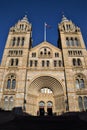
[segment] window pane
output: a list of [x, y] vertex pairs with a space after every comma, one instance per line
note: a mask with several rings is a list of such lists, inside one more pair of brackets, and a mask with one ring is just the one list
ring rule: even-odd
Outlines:
[[12, 81], [12, 89], [15, 89], [16, 85], [16, 80], [14, 78]]
[[84, 110], [83, 107], [82, 97], [78, 97], [78, 102], [80, 111], [83, 111]]
[[82, 78], [80, 81], [80, 88], [84, 88], [84, 80]]
[[13, 97], [10, 97], [9, 100], [9, 110], [12, 110], [14, 106], [14, 102]]
[[79, 89], [80, 85], [79, 87], [79, 81], [80, 80], [76, 79], [76, 89]]
[[87, 97], [85, 95], [84, 100], [84, 105], [86, 112], [87, 110]]
[[12, 80], [8, 79], [7, 84], [7, 89], [10, 89], [11, 81]]
[[8, 110], [8, 106], [9, 104], [7, 95], [4, 99], [4, 110]]

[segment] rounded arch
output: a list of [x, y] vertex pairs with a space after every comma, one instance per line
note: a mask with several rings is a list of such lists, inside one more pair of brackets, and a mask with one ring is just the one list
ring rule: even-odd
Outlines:
[[9, 89], [15, 89], [16, 87], [17, 78], [15, 73], [10, 73], [6, 75], [4, 81], [4, 87], [2, 88]]
[[86, 76], [85, 75], [81, 73], [77, 73], [77, 75], [76, 73], [74, 77], [75, 85], [76, 90], [77, 89], [81, 89], [86, 87], [85, 82], [86, 84]]
[[64, 95], [63, 88], [63, 86], [60, 81], [55, 78], [56, 77], [48, 76], [38, 76], [40, 77], [36, 77], [35, 80], [34, 78], [32, 82], [31, 80], [31, 82], [28, 89], [29, 91], [28, 92], [33, 94], [38, 95], [42, 87], [43, 88], [47, 88], [51, 89], [53, 93], [55, 96], [58, 95]]

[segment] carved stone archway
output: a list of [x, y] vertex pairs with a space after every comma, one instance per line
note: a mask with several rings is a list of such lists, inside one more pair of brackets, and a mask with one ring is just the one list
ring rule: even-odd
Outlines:
[[[55, 113], [57, 114], [65, 111], [64, 95], [63, 88], [61, 84], [56, 78], [49, 76], [41, 76], [32, 81], [28, 89], [27, 97], [26, 101], [27, 99], [26, 110], [27, 112], [32, 115], [37, 115], [37, 113], [39, 109], [39, 103], [40, 101], [44, 101], [44, 102], [46, 105], [48, 101], [51, 101], [53, 104], [52, 109], [54, 114]], [[47, 88], [51, 90], [53, 92], [51, 93], [41, 93], [41, 89], [43, 88]], [[47, 105], [44, 106], [45, 112], [47, 112]]]

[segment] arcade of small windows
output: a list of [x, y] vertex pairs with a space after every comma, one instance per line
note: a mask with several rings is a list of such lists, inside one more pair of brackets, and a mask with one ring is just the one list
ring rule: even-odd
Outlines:
[[37, 67], [38, 63], [38, 61], [36, 60], [30, 60], [29, 64], [30, 62], [30, 67]]
[[73, 66], [79, 67], [77, 66], [82, 66], [82, 62], [81, 59], [77, 58], [79, 59], [73, 58], [72, 62], [73, 64]]
[[5, 96], [4, 98], [4, 102], [3, 106], [4, 104], [3, 109], [6, 110], [12, 110], [14, 107], [14, 100], [13, 96], [8, 97], [10, 96]]
[[66, 37], [66, 45], [69, 46], [80, 46], [80, 42], [79, 42], [78, 38], [76, 38], [70, 37], [72, 38]]
[[79, 51], [75, 50], [76, 51], [69, 50], [68, 53], [69, 56], [82, 56], [82, 51], [80, 49]]
[[9, 50], [9, 52], [8, 56], [22, 56], [23, 55], [23, 51], [21, 50]]
[[82, 75], [78, 75], [77, 77], [76, 75], [75, 82], [75, 86], [77, 90], [82, 89], [86, 88], [85, 87], [85, 80], [83, 76]]
[[10, 45], [15, 46], [24, 46], [25, 38], [23, 37], [13, 37], [12, 42], [12, 44]]
[[78, 98], [78, 103], [80, 111], [87, 111], [87, 96], [82, 96], [84, 97], [80, 96]]
[[42, 57], [51, 57], [51, 50], [48, 48], [42, 48], [39, 53], [39, 56]]
[[59, 53], [56, 52], [55, 55], [55, 57], [59, 57]]
[[53, 93], [51, 89], [44, 87], [46, 88], [43, 88], [39, 91], [42, 93], [46, 93], [44, 94], [48, 93], [47, 94]]
[[54, 60], [54, 67], [62, 67], [62, 61], [60, 60]]
[[15, 89], [16, 87], [16, 77], [13, 75], [9, 75], [6, 81], [6, 87], [4, 88], [11, 90], [11, 89]]
[[50, 61], [48, 60], [44, 61], [46, 60], [42, 60], [42, 67], [49, 67], [50, 65]]
[[18, 66], [18, 62], [19, 62], [18, 58], [14, 59], [13, 58], [11, 59], [10, 60], [9, 66]]
[[33, 52], [32, 55], [32, 57], [36, 57], [36, 52]]

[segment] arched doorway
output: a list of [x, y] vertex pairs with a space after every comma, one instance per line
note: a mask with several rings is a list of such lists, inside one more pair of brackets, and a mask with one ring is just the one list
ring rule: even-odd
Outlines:
[[53, 103], [50, 101], [48, 101], [47, 104], [47, 113], [49, 116], [53, 115], [53, 113], [52, 109]]
[[[27, 97], [26, 101], [27, 99], [26, 103], [27, 101], [26, 107], [27, 105], [26, 110], [27, 112], [33, 115], [37, 115], [37, 113], [39, 110], [41, 115], [41, 111], [45, 111], [43, 112], [44, 114], [49, 113], [47, 114], [52, 115], [52, 113], [59, 114], [63, 112], [61, 111], [65, 111], [64, 92], [62, 84], [56, 79], [54, 77], [48, 76], [41, 76], [39, 77], [38, 77], [31, 82], [28, 89], [27, 93]], [[45, 102], [43, 104], [43, 105], [42, 107], [42, 102], [41, 101]], [[44, 105], [44, 110], [43, 108]]]
[[44, 101], [40, 101], [39, 104], [39, 114], [40, 116], [44, 116], [45, 112], [44, 108], [45, 104]]

